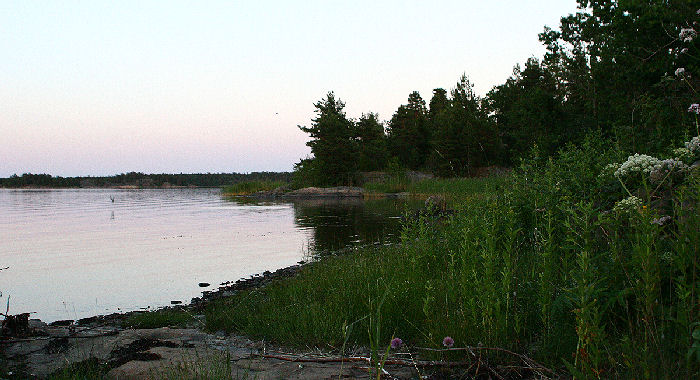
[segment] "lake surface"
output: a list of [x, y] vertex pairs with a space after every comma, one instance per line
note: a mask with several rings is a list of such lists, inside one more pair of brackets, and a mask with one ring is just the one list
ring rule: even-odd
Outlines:
[[[218, 189], [125, 190], [105, 189], [31, 190], [0, 189], [0, 267], [10, 267], [0, 271], [0, 303], [3, 313], [9, 298], [9, 314], [28, 312], [45, 321], [80, 318], [119, 311], [128, 311], [169, 305], [171, 300], [187, 302], [205, 290], [214, 290], [221, 283], [288, 266], [310, 257], [356, 244], [380, 244], [397, 240], [400, 229], [400, 217], [409, 205], [401, 201], [348, 201], [316, 200], [293, 202], [267, 202], [235, 201], [222, 197]], [[199, 288], [199, 282], [211, 283], [211, 287]]]

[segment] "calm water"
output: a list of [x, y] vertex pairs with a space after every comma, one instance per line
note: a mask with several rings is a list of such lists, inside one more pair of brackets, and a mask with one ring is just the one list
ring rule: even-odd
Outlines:
[[[10, 267], [0, 272], [0, 302], [3, 312], [9, 297], [9, 313], [33, 312], [32, 317], [48, 321], [79, 318], [100, 314], [168, 305], [172, 299], [187, 302], [203, 290], [215, 289], [220, 283], [291, 265], [316, 253], [320, 254], [354, 244], [365, 244], [396, 240], [400, 225], [399, 217], [407, 205], [398, 201], [307, 201], [291, 203], [255, 203], [230, 201], [221, 197], [218, 189], [135, 190], [94, 189], [64, 190], [0, 190], [0, 267]], [[198, 288], [198, 282], [212, 283], [208, 288]]]

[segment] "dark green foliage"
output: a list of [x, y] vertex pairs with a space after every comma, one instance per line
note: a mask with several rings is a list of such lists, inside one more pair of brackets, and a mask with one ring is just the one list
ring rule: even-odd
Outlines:
[[358, 170], [363, 171], [374, 171], [384, 169], [386, 165], [388, 157], [387, 143], [383, 125], [379, 122], [377, 114], [371, 113], [363, 114], [355, 124], [355, 136], [358, 147]]
[[[357, 167], [357, 149], [354, 139], [354, 127], [352, 122], [346, 118], [345, 112], [343, 111], [345, 104], [334, 96], [330, 91], [325, 98], [315, 104], [317, 117], [313, 119], [310, 127], [298, 126], [301, 130], [309, 134], [312, 139], [306, 144], [311, 148], [311, 152], [314, 156], [313, 163], [315, 170], [310, 171], [313, 175], [312, 182], [322, 185], [345, 185], [353, 183]], [[307, 163], [300, 163], [301, 168]]]
[[423, 167], [426, 161], [430, 148], [431, 135], [427, 121], [427, 111], [425, 102], [418, 92], [414, 91], [409, 95], [407, 104], [401, 105], [391, 118], [388, 128], [388, 144], [390, 152], [393, 156], [397, 157], [400, 164], [405, 167], [412, 169], [419, 169]]
[[523, 70], [516, 66], [512, 77], [507, 80], [505, 84], [495, 87], [488, 95], [488, 108], [492, 113], [492, 118], [498, 126], [504, 148], [508, 153], [508, 161], [512, 161], [516, 158], [526, 153], [533, 145], [537, 145], [545, 154], [551, 155], [566, 142], [578, 140], [580, 131], [575, 127], [565, 128], [562, 98], [558, 93], [556, 82], [552, 74], [535, 59], [531, 58], [527, 61]]
[[[602, 130], [605, 135], [616, 136], [620, 144], [629, 150], [651, 152], [662, 150], [670, 143], [678, 143], [688, 130], [690, 119], [686, 110], [690, 104], [698, 102], [697, 94], [691, 87], [697, 89], [700, 65], [698, 59], [697, 38], [689, 42], [680, 41], [679, 34], [682, 28], [690, 27], [700, 19], [697, 2], [680, 0], [666, 1], [643, 1], [579, 0], [580, 13], [562, 17], [560, 30], [546, 29], [539, 37], [548, 49], [544, 63], [554, 74], [565, 101], [563, 105], [567, 118], [566, 125], [576, 130]], [[677, 68], [684, 68], [689, 75], [673, 76]]]
[[493, 162], [498, 145], [498, 138], [494, 124], [490, 122], [478, 96], [473, 91], [473, 86], [464, 74], [451, 93], [451, 97], [446, 104], [442, 105], [441, 93], [436, 93], [435, 112], [431, 112], [430, 122], [433, 127], [433, 140], [431, 156], [431, 166], [436, 174], [443, 176], [461, 176], [470, 175], [473, 168], [488, 165]]

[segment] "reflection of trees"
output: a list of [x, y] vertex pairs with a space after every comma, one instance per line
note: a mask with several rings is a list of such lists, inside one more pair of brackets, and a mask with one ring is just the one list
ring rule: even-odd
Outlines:
[[398, 216], [402, 215], [407, 203], [403, 201], [389, 200], [365, 201], [358, 199], [312, 199], [294, 201], [295, 222], [299, 227], [312, 229], [313, 235], [312, 248], [315, 254], [323, 254], [329, 251], [334, 251], [353, 244], [362, 244], [386, 241], [396, 241], [401, 227]]

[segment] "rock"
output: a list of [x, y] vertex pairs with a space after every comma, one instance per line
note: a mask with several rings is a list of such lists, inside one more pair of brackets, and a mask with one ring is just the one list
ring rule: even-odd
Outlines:
[[74, 322], [74, 320], [58, 320], [60, 321], [56, 321], [49, 323], [49, 326], [69, 326], [73, 324]]
[[206, 287], [210, 286], [210, 283], [205, 282], [201, 282], [197, 285], [199, 285], [199, 287]]
[[2, 336], [20, 337], [28, 335], [30, 331], [29, 326], [29, 313], [21, 313], [23, 314], [11, 315], [6, 315], [4, 320], [2, 322]]
[[177, 300], [173, 300], [169, 302], [172, 304], [170, 305], [175, 305], [182, 304], [182, 301]]

